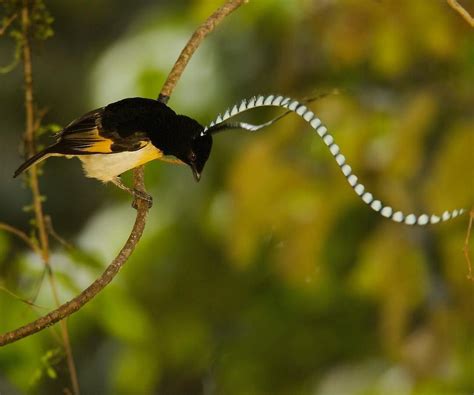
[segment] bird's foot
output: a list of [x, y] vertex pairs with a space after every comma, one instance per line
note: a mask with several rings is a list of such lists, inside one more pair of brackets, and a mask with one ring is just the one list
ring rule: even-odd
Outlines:
[[114, 184], [121, 189], [126, 191], [132, 195], [134, 199], [133, 198], [132, 206], [134, 209], [138, 209], [139, 202], [140, 200], [146, 202], [148, 206], [147, 208], [149, 209], [152, 207], [153, 201], [152, 196], [144, 191], [130, 188], [123, 184], [119, 176], [109, 180]]
[[132, 189], [132, 193], [134, 197], [132, 204], [133, 209], [138, 209], [138, 201], [140, 200], [145, 202], [149, 206], [146, 208], [150, 209], [152, 207], [153, 203], [153, 199], [151, 195], [143, 191], [136, 189]]

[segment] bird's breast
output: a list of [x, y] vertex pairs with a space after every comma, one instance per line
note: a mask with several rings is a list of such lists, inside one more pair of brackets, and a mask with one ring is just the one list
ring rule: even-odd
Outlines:
[[98, 179], [104, 182], [107, 182], [125, 172], [148, 162], [152, 160], [161, 158], [164, 153], [149, 143], [144, 147], [136, 151], [128, 151], [116, 153], [104, 154], [95, 154], [78, 156], [82, 163], [85, 175], [88, 177]]

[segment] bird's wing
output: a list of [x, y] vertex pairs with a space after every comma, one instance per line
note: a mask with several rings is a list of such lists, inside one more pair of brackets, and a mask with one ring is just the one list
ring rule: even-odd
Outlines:
[[102, 123], [102, 119], [104, 112], [104, 108], [99, 108], [85, 114], [65, 127], [57, 136], [58, 141], [55, 145], [59, 153], [74, 155], [100, 154], [107, 153], [114, 153], [126, 151], [135, 151], [142, 148], [147, 145], [149, 141], [146, 136], [139, 132], [125, 137], [120, 135], [114, 130], [108, 130], [103, 128]]

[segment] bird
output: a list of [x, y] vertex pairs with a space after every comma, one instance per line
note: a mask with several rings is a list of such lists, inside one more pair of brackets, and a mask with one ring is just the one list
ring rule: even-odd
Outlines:
[[202, 134], [204, 128], [200, 123], [190, 117], [178, 114], [161, 101], [147, 98], [133, 97], [118, 101], [88, 112], [72, 122], [55, 135], [56, 141], [21, 164], [14, 174], [14, 178], [32, 166], [52, 156], [75, 157], [80, 159], [86, 177], [95, 178], [105, 183], [110, 182], [122, 189], [151, 203], [151, 197], [141, 191], [129, 188], [119, 179], [122, 173], [156, 159], [178, 164], [185, 164], [190, 167], [196, 181], [200, 180], [202, 172], [212, 148], [212, 134]]
[[[241, 101], [220, 114], [209, 125], [204, 127], [197, 121], [187, 116], [177, 114], [165, 104], [157, 100], [144, 98], [127, 98], [89, 112], [69, 124], [56, 135], [56, 142], [25, 161], [14, 173], [14, 178], [31, 166], [51, 156], [78, 157], [81, 161], [86, 176], [105, 182], [111, 182], [135, 196], [147, 200], [151, 205], [151, 197], [140, 191], [126, 187], [119, 178], [122, 173], [155, 159], [188, 165], [192, 170], [195, 180], [199, 181], [204, 167], [210, 155], [215, 134], [237, 129], [249, 132], [256, 132], [268, 127], [289, 114], [294, 112], [310, 125], [328, 148], [347, 181], [359, 198], [373, 210], [382, 216], [394, 222], [421, 226], [448, 221], [464, 213], [465, 209], [446, 210], [441, 215], [427, 214], [406, 214], [383, 203], [367, 190], [354, 173], [333, 137], [319, 118], [306, 105], [320, 96], [300, 101], [280, 95], [259, 95]], [[267, 106], [284, 108], [285, 112], [267, 122], [256, 125], [242, 121], [236, 122], [228, 121], [233, 117], [249, 110]]]

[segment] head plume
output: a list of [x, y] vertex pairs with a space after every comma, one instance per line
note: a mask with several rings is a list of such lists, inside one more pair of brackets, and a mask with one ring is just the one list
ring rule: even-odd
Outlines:
[[[321, 138], [335, 159], [347, 181], [364, 203], [383, 216], [397, 222], [402, 222], [409, 225], [422, 225], [433, 224], [454, 218], [463, 213], [463, 209], [450, 211], [446, 211], [440, 215], [430, 215], [424, 214], [420, 215], [410, 214], [406, 215], [400, 211], [396, 211], [389, 206], [384, 205], [369, 192], [365, 190], [365, 186], [358, 182], [358, 177], [352, 173], [352, 168], [346, 162], [345, 156], [340, 152], [340, 148], [335, 142], [333, 136], [328, 131], [321, 121], [306, 105], [307, 104], [327, 95], [322, 95], [308, 99], [299, 101], [279, 95], [271, 95], [267, 96], [260, 96], [254, 97], [248, 100], [244, 100], [225, 111], [223, 115], [219, 114], [217, 118], [202, 130], [201, 136], [209, 136], [226, 130], [239, 129], [247, 131], [254, 132], [273, 124], [293, 111], [311, 125], [311, 126]], [[272, 106], [281, 107], [288, 110], [280, 115], [263, 124], [255, 125], [243, 122], [225, 122], [230, 118], [248, 110], [266, 106]]]

